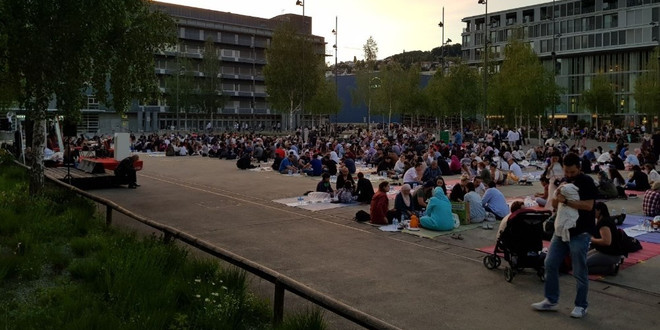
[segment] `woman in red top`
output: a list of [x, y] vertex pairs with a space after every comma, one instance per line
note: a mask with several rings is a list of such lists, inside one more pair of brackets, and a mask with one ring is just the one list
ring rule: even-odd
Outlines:
[[379, 224], [386, 225], [389, 223], [387, 218], [387, 214], [389, 205], [389, 200], [387, 196], [387, 192], [389, 191], [389, 183], [385, 181], [379, 184], [378, 190], [372, 198], [370, 206], [370, 222], [374, 224]]

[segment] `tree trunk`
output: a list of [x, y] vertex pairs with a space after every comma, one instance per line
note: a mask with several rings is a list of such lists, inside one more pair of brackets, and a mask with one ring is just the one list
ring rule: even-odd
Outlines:
[[31, 169], [29, 173], [30, 179], [29, 192], [30, 196], [39, 195], [43, 191], [44, 183], [44, 153], [46, 145], [45, 131], [46, 121], [44, 120], [35, 120], [33, 123], [32, 153]]
[[294, 111], [293, 98], [290, 98], [290, 111], [288, 123], [288, 130], [292, 130], [291, 129], [293, 126], [293, 119]]

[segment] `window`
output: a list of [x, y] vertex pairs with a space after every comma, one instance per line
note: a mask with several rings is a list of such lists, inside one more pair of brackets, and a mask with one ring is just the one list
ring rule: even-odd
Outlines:
[[612, 32], [611, 35], [611, 44], [613, 45], [617, 45], [619, 44], [618, 39], [619, 33], [617, 32]]
[[605, 15], [603, 16], [604, 24], [604, 28], [614, 28], [618, 27], [618, 14], [614, 13], [614, 14]]
[[605, 46], [606, 47], [611, 45], [610, 40], [610, 33], [604, 33], [603, 36], [603, 46]]

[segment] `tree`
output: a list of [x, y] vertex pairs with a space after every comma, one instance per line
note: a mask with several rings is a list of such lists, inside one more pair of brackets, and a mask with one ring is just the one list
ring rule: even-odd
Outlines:
[[314, 96], [320, 83], [324, 78], [323, 74], [325, 67], [322, 57], [314, 51], [313, 44], [307, 40], [307, 36], [297, 34], [295, 28], [289, 23], [282, 23], [274, 32], [270, 47], [266, 50], [267, 63], [263, 70], [265, 81], [270, 103], [275, 110], [289, 112], [289, 129], [293, 129], [293, 117], [295, 113], [301, 111], [303, 104], [308, 103]]
[[380, 81], [379, 88], [375, 89], [373, 95], [373, 101], [377, 104], [376, 108], [381, 110], [380, 113], [388, 115], [388, 124], [391, 123], [391, 116], [393, 112], [396, 113], [400, 111], [402, 90], [404, 86], [404, 74], [405, 72], [399, 63], [395, 62], [390, 62], [384, 66], [384, 70], [380, 71]]
[[324, 114], [335, 114], [339, 112], [341, 108], [341, 103], [336, 94], [336, 86], [334, 81], [327, 80], [323, 80], [319, 85], [316, 92], [308, 104], [309, 113], [321, 115]]
[[176, 117], [176, 130], [181, 129], [180, 119], [180, 115], [184, 114], [186, 118], [188, 113], [198, 104], [198, 89], [195, 83], [194, 73], [193, 68], [194, 64], [181, 52], [177, 52], [175, 56], [174, 68], [170, 68], [170, 74], [165, 79], [165, 84], [166, 90], [164, 96], [169, 107], [175, 109]]
[[647, 70], [636, 80], [634, 88], [634, 96], [636, 103], [637, 111], [651, 115], [660, 115], [660, 47], [656, 47], [649, 59], [647, 66], [646, 65]]
[[356, 88], [351, 91], [351, 96], [353, 105], [359, 105], [364, 104], [368, 106], [368, 118], [367, 122], [369, 129], [371, 124], [371, 107], [372, 97], [375, 96], [374, 91], [380, 87], [382, 80], [374, 74], [377, 59], [378, 47], [374, 39], [370, 36], [369, 38], [363, 46], [364, 54], [364, 62], [356, 62], [355, 74], [356, 80]]
[[464, 115], [472, 116], [476, 116], [476, 110], [479, 104], [479, 99], [474, 95], [479, 95], [480, 81], [477, 73], [475, 69], [470, 67], [465, 63], [461, 63], [451, 68], [447, 77], [441, 80], [440, 90], [440, 94], [443, 100], [442, 103], [446, 104], [449, 112], [458, 112], [460, 116], [460, 129], [463, 133], [463, 121]]
[[598, 119], [599, 112], [603, 114], [612, 114], [616, 112], [617, 108], [615, 100], [615, 96], [610, 82], [606, 76], [602, 73], [593, 77], [591, 87], [590, 89], [583, 91], [582, 96], [584, 104], [592, 113], [596, 115], [596, 129], [599, 130]]
[[[530, 117], [541, 116], [551, 99], [548, 95], [548, 84], [547, 73], [537, 56], [529, 44], [520, 38], [513, 38], [506, 46], [500, 72], [495, 75], [490, 86], [492, 91], [489, 95], [489, 104], [492, 102], [502, 115], [509, 113], [513, 107], [513, 116], [506, 116], [514, 119], [513, 124], [517, 126], [522, 125], [522, 120], [525, 115], [530, 125]], [[557, 90], [555, 87], [550, 90]]]
[[438, 70], [429, 81], [429, 82], [423, 91], [423, 95], [425, 99], [425, 103], [426, 107], [428, 113], [436, 117], [442, 117], [444, 123], [448, 115], [447, 106], [442, 95], [442, 89], [445, 84], [444, 80], [447, 78], [444, 76], [442, 70]]
[[210, 116], [213, 120], [213, 115], [223, 108], [226, 102], [227, 98], [222, 92], [222, 81], [221, 77], [222, 63], [216, 49], [214, 40], [210, 37], [205, 40], [204, 49], [202, 54], [201, 71], [203, 78], [200, 82], [198, 90], [199, 96], [197, 99], [197, 106], [200, 112]]
[[378, 50], [378, 46], [376, 42], [371, 35], [363, 46], [364, 55], [364, 59], [371, 68], [372, 70], [376, 69], [372, 66], [374, 66], [377, 59]]
[[37, 194], [42, 191], [44, 180], [43, 156], [45, 145], [45, 131], [46, 121], [52, 114], [47, 111], [50, 101], [55, 99], [58, 108], [65, 113], [75, 116], [85, 101], [85, 91], [90, 87], [95, 93], [97, 98], [121, 114], [132, 100], [154, 95], [158, 92], [154, 67], [154, 53], [175, 39], [174, 21], [167, 15], [151, 9], [149, 0], [118, 0], [96, 1], [77, 0], [59, 1], [19, 0], [2, 0], [0, 4], [0, 19], [7, 34], [7, 44], [12, 46], [6, 49], [7, 63], [6, 72], [10, 85], [18, 86], [16, 93], [19, 106], [26, 110], [28, 118], [34, 120], [32, 153], [33, 157], [30, 176], [30, 194]]

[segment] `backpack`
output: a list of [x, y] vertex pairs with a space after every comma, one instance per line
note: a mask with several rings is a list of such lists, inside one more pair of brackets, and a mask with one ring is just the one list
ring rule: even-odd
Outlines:
[[370, 220], [370, 214], [367, 212], [363, 210], [359, 210], [361, 211], [356, 212], [354, 220], [358, 222], [365, 222]]
[[640, 250], [643, 248], [640, 242], [640, 241], [633, 237], [629, 237], [624, 230], [620, 229], [618, 229], [619, 232], [621, 236], [621, 247], [623, 254], [627, 256], [629, 252], [630, 253], [635, 252]]

